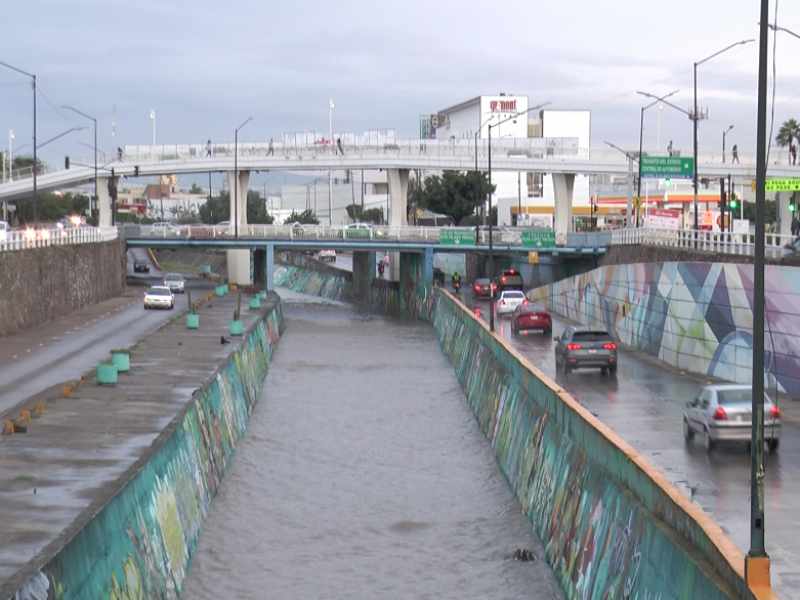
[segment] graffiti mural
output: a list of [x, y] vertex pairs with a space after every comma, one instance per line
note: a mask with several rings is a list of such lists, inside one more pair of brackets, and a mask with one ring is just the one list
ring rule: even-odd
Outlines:
[[425, 282], [425, 254], [400, 253], [400, 316], [431, 321], [433, 304], [432, 299], [432, 281]]
[[174, 599], [178, 597], [211, 502], [220, 487], [222, 477], [245, 430], [260, 393], [277, 343], [284, 328], [282, 308], [279, 303], [248, 335], [233, 357], [207, 386], [195, 396], [181, 422], [176, 424], [162, 445], [114, 498], [51, 560], [22, 586], [11, 600], [83, 600], [89, 598], [108, 598], [116, 600]]
[[[513, 353], [495, 355], [487, 348], [489, 333], [449, 296], [437, 290], [434, 297], [433, 321], [443, 350], [453, 366], [480, 427], [483, 431], [525, 514], [544, 545], [546, 558], [568, 597], [593, 600], [649, 598], [692, 598], [719, 599], [733, 597], [734, 592], [717, 578], [707, 576], [708, 562], [701, 567], [672, 534], [666, 534], [664, 523], [656, 523], [651, 513], [585, 448], [563, 430], [553, 415], [557, 413], [564, 419], [565, 410], [555, 393], [529, 371], [524, 377], [517, 376], [521, 366]], [[585, 431], [579, 436], [585, 443], [591, 443], [591, 437]]]
[[[744, 264], [681, 263], [657, 263], [607, 266], [531, 291], [531, 296], [548, 302], [553, 312], [585, 324], [602, 324], [620, 341], [678, 368], [741, 383], [751, 383], [752, 376], [753, 267]], [[765, 269], [765, 378], [766, 386], [800, 396], [800, 269], [769, 265]]]

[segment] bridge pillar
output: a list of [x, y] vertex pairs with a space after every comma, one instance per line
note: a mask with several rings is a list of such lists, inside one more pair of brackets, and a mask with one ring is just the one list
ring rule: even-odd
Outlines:
[[[406, 169], [387, 169], [390, 206], [388, 218], [389, 227], [403, 227], [408, 225], [407, 206], [407, 200], [409, 177], [410, 170]], [[390, 257], [388, 273], [386, 274], [387, 278], [398, 282], [400, 275], [400, 261], [398, 252], [389, 252]]]
[[108, 189], [108, 185], [111, 177], [98, 178], [97, 191], [98, 227], [108, 227], [112, 225], [113, 209], [112, 201]]
[[554, 195], [554, 230], [557, 236], [560, 233], [566, 234], [573, 231], [572, 210], [575, 174], [554, 174], [552, 176]]
[[401, 317], [407, 317], [427, 320], [432, 299], [433, 271], [433, 248], [428, 246], [424, 254], [401, 252], [399, 260], [401, 275], [399, 281], [399, 300]]
[[[233, 235], [238, 232], [247, 232], [247, 200], [250, 172], [239, 170], [238, 175], [238, 181], [234, 171], [227, 172], [228, 177], [230, 196], [230, 219], [229, 234]], [[233, 249], [235, 250], [227, 250], [228, 282], [238, 284], [250, 284], [250, 250]], [[238, 208], [236, 205], [238, 199]]]
[[266, 269], [265, 280], [266, 290], [270, 292], [274, 292], [274, 255], [275, 251], [274, 244], [271, 243], [266, 245]]

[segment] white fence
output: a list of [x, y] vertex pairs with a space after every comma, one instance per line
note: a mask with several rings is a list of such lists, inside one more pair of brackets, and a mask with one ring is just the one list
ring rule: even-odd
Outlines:
[[23, 250], [59, 245], [94, 243], [110, 241], [118, 239], [118, 232], [116, 227], [107, 227], [99, 228], [87, 226], [76, 227], [66, 226], [62, 228], [58, 227], [43, 229], [29, 229], [4, 232], [0, 231], [0, 252]]
[[[714, 232], [705, 230], [678, 230], [643, 228], [616, 229], [612, 234], [611, 245], [635, 245], [642, 244], [675, 247], [700, 250], [725, 254], [744, 255], [754, 255], [755, 249], [755, 234], [750, 234]], [[795, 238], [791, 235], [765, 234], [765, 255], [774, 258], [781, 258], [784, 254], [784, 247], [791, 244]]]

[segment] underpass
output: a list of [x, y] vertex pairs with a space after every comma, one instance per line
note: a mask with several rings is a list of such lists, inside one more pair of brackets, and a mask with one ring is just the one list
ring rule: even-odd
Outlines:
[[[552, 314], [553, 334], [546, 336], [538, 332], [516, 335], [512, 333], [509, 319], [495, 315], [496, 334], [513, 344], [521, 353], [585, 407], [646, 457], [691, 499], [714, 519], [745, 554], [749, 548], [750, 497], [750, 455], [745, 445], [719, 446], [711, 453], [707, 453], [699, 441], [684, 442], [681, 426], [685, 403], [694, 398], [703, 385], [716, 382], [710, 378], [674, 370], [643, 354], [620, 348], [618, 354], [619, 367], [616, 377], [601, 375], [599, 369], [575, 371], [566, 376], [555, 368], [553, 337], [559, 336], [570, 323]], [[800, 525], [794, 508], [800, 492], [800, 408], [796, 401], [769, 390], [769, 394], [782, 410], [782, 436], [780, 449], [774, 453], [765, 453], [765, 524], [767, 551], [770, 555], [773, 587], [783, 598], [800, 598], [800, 552], [796, 543], [800, 536]], [[484, 300], [476, 301], [465, 285], [464, 303], [482, 319], [488, 322], [490, 303]]]

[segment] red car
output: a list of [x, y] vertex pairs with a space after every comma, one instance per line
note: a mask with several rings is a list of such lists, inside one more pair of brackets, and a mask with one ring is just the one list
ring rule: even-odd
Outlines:
[[[489, 298], [491, 295], [489, 286], [490, 282], [489, 278], [478, 278], [475, 282], [473, 287], [474, 293], [474, 298]], [[494, 296], [497, 297], [498, 296], [497, 291], [498, 288], [496, 284], [493, 285], [494, 291]]]
[[542, 304], [526, 303], [517, 307], [512, 314], [511, 321], [512, 330], [515, 334], [522, 331], [539, 330], [548, 335], [552, 332], [552, 320], [546, 308]]

